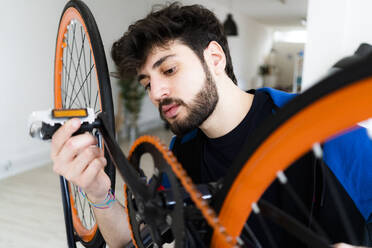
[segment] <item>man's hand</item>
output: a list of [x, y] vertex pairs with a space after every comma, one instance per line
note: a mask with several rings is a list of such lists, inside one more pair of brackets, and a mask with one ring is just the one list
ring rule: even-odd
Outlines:
[[[107, 163], [104, 157], [104, 153], [100, 148], [96, 146], [97, 142], [96, 138], [92, 135], [88, 133], [77, 135], [72, 137], [71, 135], [80, 128], [80, 119], [71, 119], [64, 124], [53, 136], [52, 141], [51, 157], [54, 163], [53, 169], [58, 174], [64, 176], [67, 180], [80, 187], [87, 193], [89, 200], [95, 203], [103, 202], [106, 197], [111, 184], [109, 177], [103, 170]], [[111, 247], [122, 247], [129, 242], [131, 238], [128, 226], [126, 213], [119, 202], [115, 201], [108, 209], [101, 209], [93, 208], [99, 228], [107, 244]]]
[[81, 124], [79, 119], [74, 118], [68, 121], [52, 136], [51, 157], [54, 163], [53, 170], [58, 174], [64, 176], [67, 180], [80, 187], [85, 191], [92, 202], [102, 202], [105, 198], [110, 187], [110, 180], [103, 169], [106, 166], [107, 162], [104, 156], [104, 152], [98, 147], [96, 146], [97, 142], [96, 138], [89, 133], [87, 133], [71, 137], [74, 132], [78, 130]]

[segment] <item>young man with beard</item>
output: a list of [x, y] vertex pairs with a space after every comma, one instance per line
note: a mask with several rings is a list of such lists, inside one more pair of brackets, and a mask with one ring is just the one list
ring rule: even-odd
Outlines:
[[[172, 4], [162, 9], [151, 13], [145, 18], [130, 26], [125, 34], [112, 46], [112, 56], [121, 76], [136, 75], [140, 84], [146, 89], [152, 102], [159, 110], [160, 115], [169, 125], [171, 129], [177, 136], [171, 144], [173, 152], [192, 178], [195, 183], [205, 183], [218, 180], [224, 176], [244, 143], [273, 111], [276, 107], [269, 92], [257, 91], [244, 92], [236, 86], [237, 81], [234, 74], [227, 41], [220, 23], [212, 12], [198, 5], [182, 7], [178, 4]], [[106, 164], [103, 154], [96, 146], [96, 140], [90, 133], [71, 137], [79, 127], [79, 120], [73, 119], [68, 122], [53, 136], [52, 147], [52, 156], [55, 171], [83, 189], [92, 203], [100, 203], [105, 199], [110, 186], [110, 180], [102, 169]], [[116, 201], [108, 209], [94, 209], [98, 225], [109, 247], [121, 247], [130, 240], [130, 236], [123, 207]], [[281, 194], [275, 186], [266, 196], [274, 202], [280, 201]], [[311, 180], [301, 178], [298, 183], [308, 191]], [[309, 174], [308, 170], [301, 169], [294, 172], [295, 175]], [[256, 226], [253, 219], [251, 227]], [[288, 245], [286, 238], [282, 241]]]

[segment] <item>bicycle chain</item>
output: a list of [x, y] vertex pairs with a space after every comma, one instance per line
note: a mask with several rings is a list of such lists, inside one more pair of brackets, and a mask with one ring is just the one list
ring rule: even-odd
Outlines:
[[183, 186], [189, 194], [192, 200], [200, 211], [209, 224], [220, 238], [221, 242], [224, 242], [224, 247], [238, 247], [237, 242], [232, 236], [227, 233], [225, 229], [220, 222], [215, 212], [202, 197], [202, 195], [197, 189], [191, 179], [173, 154], [168, 148], [167, 146], [162, 143], [158, 137], [146, 135], [142, 136], [135, 141], [132, 146], [129, 153], [129, 158], [137, 146], [144, 142], [152, 143], [156, 148], [160, 151], [164, 158], [171, 167], [172, 170]]

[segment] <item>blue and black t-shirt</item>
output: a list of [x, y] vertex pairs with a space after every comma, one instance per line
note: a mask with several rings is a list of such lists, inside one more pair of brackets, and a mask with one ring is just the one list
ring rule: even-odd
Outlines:
[[253, 101], [250, 109], [242, 122], [231, 131], [222, 137], [214, 138], [209, 138], [205, 136], [201, 152], [202, 153], [201, 164], [201, 175], [202, 181], [216, 181], [220, 178], [226, 175], [227, 170], [232, 164], [246, 141], [248, 141], [250, 136], [254, 135], [255, 131], [263, 122], [268, 116], [272, 115], [272, 112], [274, 105], [270, 98], [266, 93], [257, 91], [254, 95]]
[[178, 160], [184, 167], [195, 183], [206, 183], [216, 181], [226, 175], [227, 170], [232, 164], [244, 144], [255, 131], [272, 112], [274, 105], [269, 95], [263, 92], [252, 90], [248, 92], [254, 94], [252, 105], [247, 114], [240, 124], [227, 134], [221, 137], [215, 138], [209, 138], [200, 130], [195, 130], [185, 137], [176, 139], [172, 149]]

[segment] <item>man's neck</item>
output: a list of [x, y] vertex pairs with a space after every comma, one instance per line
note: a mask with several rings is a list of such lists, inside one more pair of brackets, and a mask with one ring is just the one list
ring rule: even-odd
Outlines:
[[228, 80], [217, 83], [217, 87], [219, 96], [219, 99], [215, 109], [211, 115], [201, 124], [200, 129], [210, 138], [217, 138], [227, 134], [240, 124], [250, 110], [253, 100], [253, 95], [247, 93], [240, 89], [234, 84]]

